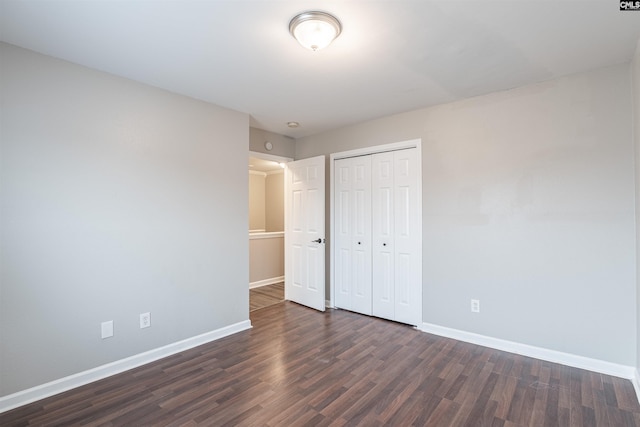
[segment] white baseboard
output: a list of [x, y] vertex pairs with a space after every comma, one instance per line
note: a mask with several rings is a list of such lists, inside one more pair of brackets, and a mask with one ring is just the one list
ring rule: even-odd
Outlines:
[[284, 282], [285, 279], [283, 275], [278, 277], [271, 278], [260, 280], [261, 281], [250, 282], [249, 287], [251, 289], [278, 283]]
[[552, 350], [486, 336], [427, 323], [423, 323], [419, 329], [424, 332], [471, 343], [508, 352], [574, 367], [631, 380], [635, 388], [637, 397], [640, 402], [640, 386], [638, 374], [635, 367], [623, 365]]
[[251, 328], [250, 319], [241, 322], [151, 350], [141, 353], [85, 371], [81, 372], [21, 391], [5, 396], [0, 398], [0, 413], [4, 412], [35, 401], [111, 376], [198, 346]]
[[634, 376], [631, 380], [635, 390], [637, 399], [640, 403], [640, 374], [638, 370], [639, 369], [634, 369]]

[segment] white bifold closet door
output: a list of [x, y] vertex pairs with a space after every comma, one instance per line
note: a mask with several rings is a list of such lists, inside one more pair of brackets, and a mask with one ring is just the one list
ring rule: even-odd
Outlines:
[[334, 215], [335, 237], [335, 305], [341, 308], [414, 325], [421, 323], [420, 263], [419, 204], [418, 189], [417, 150], [414, 148], [336, 160], [334, 166], [334, 190], [335, 206]]
[[421, 260], [419, 248], [421, 236], [417, 232], [420, 219], [418, 205], [418, 177], [416, 148], [372, 155], [372, 250], [373, 271], [372, 282], [372, 311], [375, 316], [410, 324], [418, 325], [421, 320], [420, 264]]
[[372, 314], [372, 292], [371, 279], [372, 275], [371, 258], [371, 156], [358, 157], [336, 160], [335, 165], [335, 196], [336, 258], [335, 263], [336, 273], [336, 305], [342, 308], [370, 315]]

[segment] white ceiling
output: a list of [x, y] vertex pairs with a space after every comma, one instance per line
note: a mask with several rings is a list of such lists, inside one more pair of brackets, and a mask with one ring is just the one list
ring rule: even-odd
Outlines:
[[[296, 138], [370, 119], [554, 78], [559, 76], [629, 61], [640, 36], [640, 12], [622, 12], [617, 0], [565, 0], [441, 1], [411, 0], [348, 1], [264, 0], [200, 1], [0, 0], [0, 40], [33, 50], [250, 114], [252, 126]], [[343, 34], [326, 49], [315, 53], [300, 47], [288, 33], [288, 21], [300, 11], [318, 8], [335, 14], [343, 24]], [[287, 121], [300, 121], [300, 128], [288, 129]]]
[[253, 157], [249, 157], [249, 163], [248, 161], [249, 170], [252, 171], [265, 172], [278, 171], [282, 170], [280, 163], [273, 160], [269, 160]]

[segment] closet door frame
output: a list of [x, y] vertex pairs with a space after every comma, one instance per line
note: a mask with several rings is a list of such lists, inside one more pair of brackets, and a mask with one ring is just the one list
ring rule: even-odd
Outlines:
[[[387, 152], [411, 148], [416, 148], [418, 178], [417, 189], [417, 195], [418, 217], [422, 219], [422, 171], [421, 139], [414, 139], [395, 143], [373, 146], [330, 154], [330, 167], [329, 176], [330, 180], [329, 191], [330, 238], [329, 247], [330, 251], [329, 260], [329, 284], [330, 292], [329, 307], [335, 308], [335, 294], [336, 274], [334, 262], [336, 252], [335, 241], [335, 199], [334, 188], [335, 184], [334, 179], [334, 166], [335, 160], [353, 157]], [[419, 286], [418, 293], [420, 318], [417, 325], [419, 328], [423, 321], [423, 286]], [[422, 220], [419, 220], [417, 226], [417, 235], [422, 236]], [[422, 260], [422, 239], [421, 237], [418, 247], [419, 259]], [[423, 284], [422, 275], [422, 261], [419, 264], [419, 283]]]

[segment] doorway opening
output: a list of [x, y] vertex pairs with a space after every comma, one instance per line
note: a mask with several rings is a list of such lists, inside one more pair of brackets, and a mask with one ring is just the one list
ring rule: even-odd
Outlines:
[[248, 162], [249, 184], [249, 276], [250, 312], [284, 301], [284, 164], [292, 159], [255, 152], [250, 152]]

